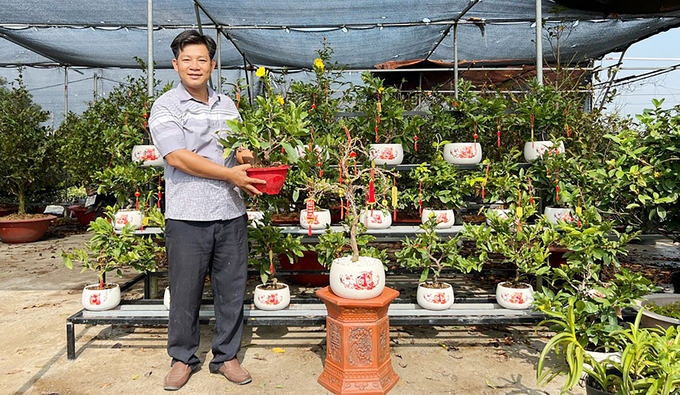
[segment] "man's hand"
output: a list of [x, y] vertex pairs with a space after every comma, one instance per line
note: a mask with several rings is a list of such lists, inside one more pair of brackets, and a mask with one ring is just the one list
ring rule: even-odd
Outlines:
[[228, 181], [229, 181], [246, 192], [250, 196], [258, 196], [262, 194], [262, 192], [256, 189], [256, 187], [252, 184], [266, 184], [266, 181], [259, 179], [248, 177], [246, 171], [247, 169], [251, 168], [251, 164], [244, 164], [242, 165], [236, 166], [230, 169], [231, 171], [231, 175]]

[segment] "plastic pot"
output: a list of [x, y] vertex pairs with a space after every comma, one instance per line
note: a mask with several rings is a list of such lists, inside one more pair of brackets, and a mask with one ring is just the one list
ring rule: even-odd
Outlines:
[[285, 165], [277, 167], [259, 168], [250, 168], [245, 171], [249, 177], [263, 180], [267, 182], [266, 184], [253, 184], [256, 188], [263, 193], [271, 195], [275, 195], [279, 193], [285, 181], [289, 167], [290, 166]]
[[43, 218], [16, 220], [0, 220], [0, 240], [6, 243], [24, 243], [37, 241], [43, 237], [52, 221], [57, 218], [56, 216], [50, 215]]

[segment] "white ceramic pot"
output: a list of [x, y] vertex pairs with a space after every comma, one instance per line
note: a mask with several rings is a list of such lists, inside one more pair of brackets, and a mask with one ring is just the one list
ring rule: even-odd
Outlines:
[[[661, 315], [645, 309], [642, 313], [641, 324], [642, 327], [654, 328], [661, 327], [667, 329], [671, 326], [680, 326], [680, 320], [672, 317]], [[680, 301], [680, 294], [658, 293], [660, 294], [651, 294], [644, 296], [642, 300], [638, 301], [636, 308], [639, 309], [646, 306], [650, 302], [654, 302], [659, 306], [663, 306]]]
[[118, 211], [114, 216], [114, 228], [118, 230], [122, 229], [125, 225], [129, 224], [135, 229], [141, 228], [143, 217], [141, 211], [137, 210], [128, 210], [124, 209]]
[[[592, 357], [596, 362], [600, 363], [608, 359], [612, 362], [619, 363], [621, 362], [621, 358], [622, 354], [619, 352], [601, 352], [585, 350], [585, 353]], [[590, 365], [584, 362], [584, 368], [591, 369], [593, 368]]]
[[496, 293], [496, 299], [498, 304], [502, 307], [508, 309], [521, 310], [530, 308], [534, 300], [533, 293], [533, 289], [530, 285], [526, 284], [527, 288], [521, 288], [517, 289], [508, 287], [505, 282], [497, 284]]
[[154, 145], [134, 145], [132, 152], [132, 162], [143, 162], [139, 165], [143, 167], [156, 166], [164, 166], [165, 162], [159, 151], [158, 151]]
[[477, 164], [481, 162], [482, 158], [482, 148], [480, 143], [475, 143], [469, 142], [467, 143], [449, 143], [444, 145], [443, 152], [444, 159], [449, 163], [454, 164]]
[[[331, 225], [331, 215], [329, 209], [322, 209], [314, 212], [314, 220], [312, 221], [311, 228], [314, 230], [321, 230], [326, 229], [326, 225]], [[301, 210], [300, 215], [300, 226], [304, 229], [309, 229], [309, 223], [307, 217], [307, 210]]]
[[421, 223], [425, 223], [431, 215], [435, 216], [437, 220], [437, 229], [445, 229], [450, 228], [454, 225], [455, 219], [454, 210], [443, 210], [423, 209], [421, 217]]
[[105, 286], [111, 286], [111, 288], [99, 289], [99, 283], [88, 285], [83, 289], [81, 302], [84, 308], [88, 310], [97, 311], [108, 310], [114, 308], [120, 303], [121, 297], [119, 285], [115, 283], [109, 284], [104, 284]]
[[258, 226], [263, 226], [263, 224], [261, 220], [263, 219], [265, 215], [263, 211], [246, 211], [249, 226], [255, 228]]
[[544, 153], [548, 152], [551, 154], [560, 154], [564, 152], [565, 148], [563, 142], [560, 142], [560, 145], [556, 148], [552, 148], [555, 144], [551, 141], [535, 141], [533, 142], [526, 142], [524, 148], [524, 158], [529, 162], [533, 161], [540, 157], [542, 157]]
[[170, 291], [169, 287], [166, 287], [164, 292], [163, 303], [166, 309], [168, 310], [170, 309], [170, 305], [171, 299]]
[[509, 219], [512, 214], [512, 210], [508, 209], [496, 208], [490, 208], [486, 210], [487, 216], [486, 222], [490, 225], [491, 221], [488, 217], [490, 215], [494, 215], [498, 217], [499, 219], [504, 220], [509, 220]]
[[571, 214], [571, 208], [565, 208], [545, 207], [544, 214], [548, 220], [552, 223], [557, 224], [559, 221], [572, 222], [574, 221], [574, 217]]
[[277, 290], [267, 290], [263, 289], [264, 285], [261, 284], [255, 287], [253, 300], [256, 307], [261, 310], [280, 310], [286, 308], [290, 303], [290, 290], [287, 284], [277, 283], [285, 287]]
[[370, 299], [378, 296], [383, 292], [385, 285], [385, 271], [382, 263], [379, 259], [368, 257], [359, 257], [358, 262], [351, 262], [351, 256], [338, 258], [333, 260], [330, 270], [330, 286], [332, 291], [338, 296], [350, 299]]
[[429, 310], [445, 310], [450, 308], [454, 301], [454, 294], [453, 289], [449, 283], [440, 283], [447, 286], [447, 288], [440, 289], [428, 288], [423, 286], [423, 283], [420, 283], [417, 290], [417, 302], [422, 307]]
[[404, 158], [404, 152], [401, 144], [370, 144], [370, 158], [374, 160], [376, 165], [398, 165], [402, 163]]
[[392, 218], [390, 214], [387, 210], [376, 209], [368, 209], [368, 219], [365, 210], [360, 211], [360, 223], [364, 224], [368, 229], [385, 229], [390, 227], [392, 223]]

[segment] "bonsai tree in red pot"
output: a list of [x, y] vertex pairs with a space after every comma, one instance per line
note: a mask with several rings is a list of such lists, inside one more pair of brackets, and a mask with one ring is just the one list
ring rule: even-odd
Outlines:
[[0, 155], [3, 159], [0, 169], [0, 183], [3, 189], [16, 196], [18, 203], [18, 213], [3, 217], [0, 221], [0, 239], [7, 243], [16, 243], [37, 241], [44, 235], [54, 216], [38, 214], [26, 215], [26, 198], [32, 193], [39, 191], [53, 183], [55, 179], [61, 179], [55, 174], [60, 167], [55, 151], [60, 142], [48, 128], [40, 125], [49, 119], [49, 114], [33, 101], [32, 96], [24, 86], [21, 75], [11, 88], [0, 87]]
[[255, 74], [264, 81], [265, 90], [263, 95], [256, 98], [258, 106], [251, 111], [245, 113], [242, 120], [226, 120], [226, 126], [231, 130], [225, 130], [218, 132], [218, 139], [225, 148], [224, 155], [230, 155], [232, 150], [245, 146], [254, 151], [255, 155], [253, 167], [247, 170], [248, 176], [265, 180], [268, 184], [256, 184], [257, 188], [265, 194], [278, 194], [285, 180], [289, 168], [288, 164], [296, 163], [298, 158], [296, 147], [303, 145], [310, 133], [306, 103], [297, 104], [291, 100], [286, 100], [284, 96], [276, 95], [271, 86], [270, 74], [264, 67], [260, 67]]

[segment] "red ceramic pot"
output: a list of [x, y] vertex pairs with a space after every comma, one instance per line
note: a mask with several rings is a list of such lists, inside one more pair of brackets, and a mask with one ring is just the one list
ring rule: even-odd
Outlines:
[[289, 167], [290, 166], [284, 165], [279, 167], [259, 168], [250, 168], [246, 170], [248, 177], [264, 180], [268, 183], [265, 184], [253, 184], [260, 191], [266, 194], [275, 195], [279, 193], [283, 185], [286, 178]]
[[570, 250], [566, 248], [556, 247], [549, 247], [550, 254], [548, 258], [549, 266], [553, 268], [559, 268], [562, 264], [567, 265], [567, 258], [564, 257], [565, 253], [570, 252]]
[[42, 238], [46, 232], [50, 224], [57, 217], [52, 215], [42, 218], [19, 220], [0, 221], [0, 239], [6, 243], [24, 243], [36, 241]]
[[0, 217], [6, 216], [17, 212], [18, 210], [18, 206], [6, 206], [2, 205], [4, 206], [0, 206]]
[[67, 209], [72, 212], [73, 216], [77, 218], [79, 225], [83, 227], [87, 227], [90, 223], [92, 221], [96, 218], [96, 210], [89, 211], [88, 213], [88, 209], [82, 206], [71, 206]]
[[[285, 254], [281, 254], [278, 256], [282, 270], [293, 270], [297, 271], [314, 270], [328, 270], [318, 262], [318, 256], [316, 252], [310, 251], [303, 251], [303, 257], [299, 257], [296, 263], [290, 263], [287, 256]], [[289, 278], [291, 282], [301, 285], [321, 286], [325, 286], [329, 285], [329, 274], [304, 274], [302, 275], [290, 275]]]

